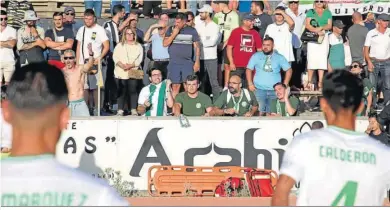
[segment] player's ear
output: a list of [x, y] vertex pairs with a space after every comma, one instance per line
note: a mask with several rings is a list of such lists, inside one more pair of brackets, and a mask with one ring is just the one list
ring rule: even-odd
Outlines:
[[63, 130], [67, 129], [68, 122], [70, 118], [70, 109], [68, 107], [64, 107], [61, 111], [60, 115], [60, 119], [58, 120], [60, 120], [59, 125], [60, 125], [60, 129]]
[[323, 98], [320, 98], [320, 104], [321, 110], [324, 114], [326, 118], [330, 121], [332, 121], [332, 119], [334, 119], [336, 115], [335, 114], [333, 110], [330, 106], [327, 100]]

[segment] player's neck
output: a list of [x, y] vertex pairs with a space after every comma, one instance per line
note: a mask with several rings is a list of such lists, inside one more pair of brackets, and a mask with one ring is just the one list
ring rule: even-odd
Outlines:
[[343, 115], [339, 115], [335, 118], [333, 122], [328, 122], [329, 127], [330, 126], [333, 126], [347, 130], [355, 131], [355, 123], [356, 117], [350, 116], [348, 117]]
[[53, 152], [49, 151], [44, 143], [45, 142], [44, 140], [45, 136], [44, 134], [38, 135], [36, 133], [32, 133], [27, 131], [20, 132], [15, 130], [14, 128], [12, 135], [13, 135], [11, 156], [33, 156], [45, 154], [53, 154]]

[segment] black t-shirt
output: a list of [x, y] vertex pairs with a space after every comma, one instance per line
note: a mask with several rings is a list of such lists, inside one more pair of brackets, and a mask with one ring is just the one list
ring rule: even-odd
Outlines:
[[388, 146], [390, 146], [390, 140], [386, 133], [384, 132], [382, 132], [378, 135], [374, 135], [372, 131], [369, 135], [371, 137], [383, 143]]
[[264, 35], [268, 26], [269, 25], [273, 23], [272, 17], [270, 15], [263, 13], [259, 15], [253, 15], [254, 17], [254, 24], [253, 28], [257, 31], [258, 31], [262, 40], [264, 37]]
[[[64, 29], [60, 31], [56, 30], [57, 37], [57, 41], [60, 42], [65, 42], [69, 39], [71, 39], [75, 40], [74, 35], [72, 30], [68, 28], [62, 28]], [[49, 48], [49, 60], [61, 60], [58, 50], [54, 50]], [[54, 37], [53, 30], [54, 29], [50, 29], [45, 32], [45, 37], [47, 37], [51, 38], [52, 41], [56, 41]], [[61, 53], [62, 55], [64, 51], [61, 51]]]

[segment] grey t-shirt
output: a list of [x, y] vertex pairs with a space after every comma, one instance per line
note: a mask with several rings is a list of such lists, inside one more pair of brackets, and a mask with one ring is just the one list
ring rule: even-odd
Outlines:
[[358, 61], [362, 64], [364, 62], [363, 49], [366, 37], [369, 30], [364, 26], [357, 24], [353, 24], [349, 29], [347, 33], [347, 34], [349, 41], [350, 49], [351, 51], [352, 61]]
[[267, 14], [263, 13], [259, 15], [254, 15], [254, 23], [253, 28], [257, 31], [259, 32], [261, 38], [263, 39], [265, 32], [268, 26], [274, 22], [271, 16]]

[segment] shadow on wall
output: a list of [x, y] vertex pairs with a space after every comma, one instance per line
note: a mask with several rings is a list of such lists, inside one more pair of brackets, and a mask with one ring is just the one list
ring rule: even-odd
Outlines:
[[94, 175], [103, 174], [104, 172], [103, 170], [96, 165], [94, 154], [91, 154], [87, 153], [84, 151], [80, 159], [78, 170], [82, 171], [92, 176], [94, 173]]

